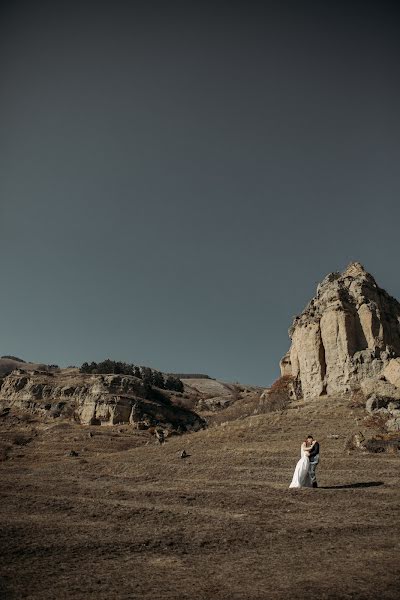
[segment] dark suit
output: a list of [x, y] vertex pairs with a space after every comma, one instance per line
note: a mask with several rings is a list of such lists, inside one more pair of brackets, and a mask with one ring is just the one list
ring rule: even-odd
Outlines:
[[309, 473], [311, 481], [313, 485], [316, 484], [316, 475], [315, 471], [317, 466], [319, 462], [319, 455], [320, 451], [319, 444], [320, 443], [316, 442], [310, 452], [309, 459], [310, 460], [309, 467]]

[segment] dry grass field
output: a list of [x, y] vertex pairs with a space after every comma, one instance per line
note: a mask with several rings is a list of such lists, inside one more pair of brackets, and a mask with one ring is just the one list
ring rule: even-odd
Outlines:
[[[0, 476], [0, 597], [8, 599], [196, 599], [226, 600], [307, 598], [324, 599], [393, 599], [398, 597], [400, 533], [399, 455], [395, 453], [379, 454], [349, 453], [344, 448], [348, 435], [363, 429], [363, 409], [350, 407], [348, 401], [325, 398], [295, 406], [287, 411], [247, 417], [211, 425], [207, 430], [168, 439], [164, 445], [157, 447], [149, 433], [124, 426], [90, 428], [56, 420], [46, 423], [11, 415], [0, 418], [1, 449]], [[318, 470], [320, 489], [288, 490], [303, 437], [310, 432], [321, 442], [321, 463]], [[180, 458], [183, 447], [190, 456]]]

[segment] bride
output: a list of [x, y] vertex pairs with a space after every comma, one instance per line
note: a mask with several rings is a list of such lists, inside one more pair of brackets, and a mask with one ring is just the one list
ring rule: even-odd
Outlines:
[[314, 440], [312, 444], [308, 445], [306, 439], [301, 446], [301, 459], [297, 462], [293, 476], [292, 481], [289, 487], [290, 488], [312, 487], [312, 483], [310, 478], [309, 469], [310, 462], [309, 459], [309, 454], [315, 443]]

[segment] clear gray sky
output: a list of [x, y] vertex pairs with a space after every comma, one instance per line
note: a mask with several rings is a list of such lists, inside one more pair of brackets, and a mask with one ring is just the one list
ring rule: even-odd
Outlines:
[[396, 2], [132, 2], [2, 2], [0, 12], [0, 238], [1, 273], [0, 318], [0, 353], [64, 366], [109, 357], [169, 371], [205, 372], [220, 379], [268, 385], [278, 376], [278, 361], [289, 346], [287, 330], [294, 315], [301, 311], [325, 273], [345, 268], [349, 260], [359, 260], [391, 294], [399, 298], [400, 144], [399, 13]]

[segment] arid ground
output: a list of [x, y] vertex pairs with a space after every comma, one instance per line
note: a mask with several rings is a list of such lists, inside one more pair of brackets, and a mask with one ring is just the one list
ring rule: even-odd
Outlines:
[[[358, 598], [397, 598], [400, 585], [398, 554], [400, 549], [399, 488], [400, 457], [397, 453], [371, 454], [345, 451], [347, 436], [363, 428], [363, 409], [351, 408], [348, 401], [325, 398], [298, 405], [282, 413], [271, 413], [212, 425], [206, 430], [169, 439], [159, 447], [147, 431], [135, 431], [128, 427], [86, 427], [56, 420], [45, 423], [12, 414], [1, 417], [0, 590], [0, 598], [59, 599], [215, 599]], [[321, 463], [318, 470], [320, 489], [288, 490], [288, 486], [298, 457], [300, 442], [310, 432], [321, 441]], [[182, 448], [190, 455], [180, 459]]]

